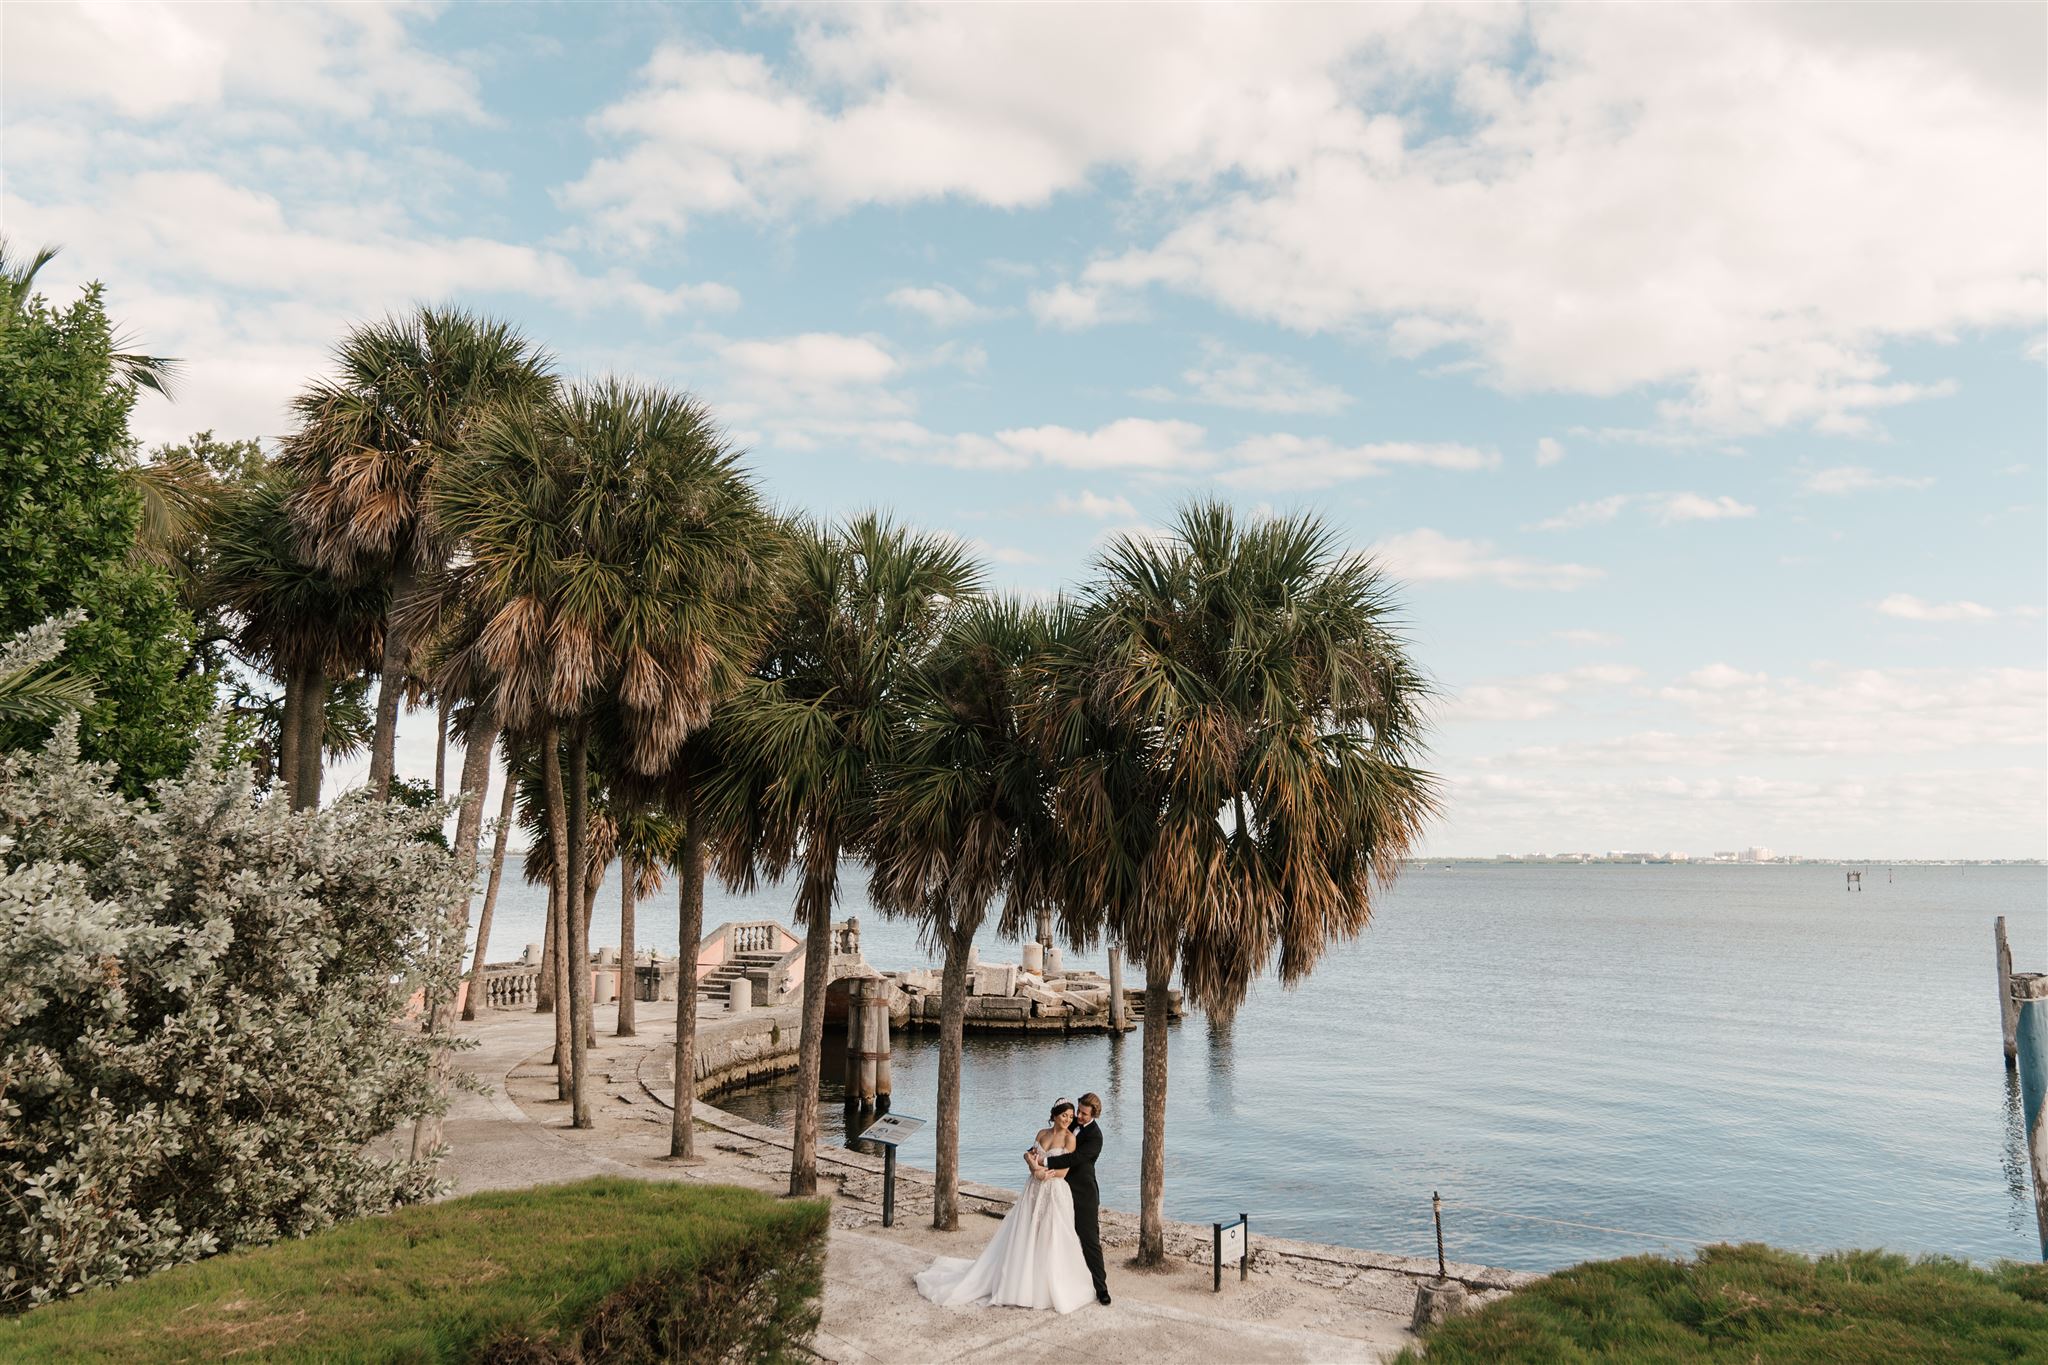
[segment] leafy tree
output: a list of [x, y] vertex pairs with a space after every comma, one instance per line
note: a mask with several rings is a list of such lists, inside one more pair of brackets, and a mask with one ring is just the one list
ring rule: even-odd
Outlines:
[[376, 723], [368, 785], [374, 796], [384, 800], [391, 780], [399, 701], [410, 683], [411, 644], [402, 622], [422, 577], [448, 561], [450, 548], [423, 507], [436, 466], [461, 447], [480, 418], [494, 407], [542, 403], [554, 390], [550, 359], [511, 326], [458, 309], [423, 307], [354, 328], [335, 351], [335, 376], [313, 383], [293, 401], [301, 425], [284, 442], [284, 462], [296, 477], [292, 513], [311, 563], [345, 581], [380, 580], [388, 583], [392, 620], [384, 632]]
[[[0, 635], [21, 631], [77, 608], [86, 618], [68, 633], [63, 665], [92, 685], [96, 699], [83, 713], [79, 739], [86, 757], [113, 763], [124, 789], [134, 794], [181, 767], [212, 702], [209, 680], [192, 669], [195, 631], [164, 572], [136, 554], [143, 503], [129, 476], [132, 444], [126, 427], [138, 380], [155, 372], [148, 358], [125, 354], [116, 341], [96, 284], [62, 309], [29, 292], [35, 267], [9, 263], [0, 243]], [[49, 735], [46, 722], [0, 720], [0, 748], [30, 745]]]
[[1084, 940], [1107, 928], [1146, 970], [1140, 1264], [1162, 1262], [1168, 993], [1176, 970], [1190, 999], [1215, 1018], [1228, 1020], [1259, 973], [1275, 962], [1284, 984], [1307, 975], [1330, 944], [1356, 936], [1436, 807], [1436, 779], [1418, 767], [1429, 689], [1400, 636], [1391, 588], [1367, 557], [1339, 551], [1329, 530], [1311, 516], [1239, 522], [1226, 504], [1196, 503], [1181, 511], [1165, 540], [1120, 537], [1103, 553], [1072, 628], [1051, 653], [1031, 719], [1058, 771], [1054, 806], [1068, 844], [1059, 898], [1069, 935]]
[[913, 533], [870, 513], [835, 529], [807, 525], [798, 532], [777, 633], [756, 679], [736, 697], [719, 730], [726, 755], [716, 786], [721, 870], [737, 886], [751, 886], [760, 875], [798, 874], [794, 918], [806, 931], [797, 1103], [794, 1119], [790, 1194], [815, 1194], [818, 1104], [831, 928], [842, 854], [862, 851], [870, 832], [877, 774], [892, 761], [901, 735], [906, 686], [943, 629], [955, 603], [980, 591], [981, 571], [956, 540]]
[[904, 733], [895, 760], [881, 770], [870, 851], [873, 899], [888, 912], [917, 920], [927, 941], [943, 953], [934, 1228], [953, 1231], [958, 1225], [959, 1105], [968, 966], [975, 938], [997, 896], [1004, 896], [1003, 933], [1019, 934], [1030, 916], [1053, 903], [1057, 848], [1050, 807], [1051, 775], [1038, 744], [1020, 727], [1022, 694], [1063, 612], [1040, 613], [1008, 599], [970, 603], [956, 616], [907, 690]]
[[121, 795], [108, 767], [81, 760], [76, 722], [64, 721], [45, 751], [0, 759], [0, 996], [0, 1239], [0, 1307], [14, 1309], [227, 1249], [297, 1236], [435, 1193], [432, 1165], [380, 1157], [372, 1141], [436, 1099], [427, 1079], [429, 1059], [446, 1038], [392, 1026], [414, 993], [452, 978], [456, 951], [437, 912], [457, 882], [449, 855], [430, 840], [439, 817], [356, 799], [310, 814], [258, 798], [246, 768], [218, 763], [217, 739], [204, 739], [183, 775], [156, 784], [147, 803]]

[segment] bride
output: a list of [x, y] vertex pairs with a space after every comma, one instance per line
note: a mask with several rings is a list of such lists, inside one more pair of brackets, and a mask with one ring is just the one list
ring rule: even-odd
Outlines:
[[[915, 1279], [922, 1296], [943, 1306], [963, 1306], [983, 1303], [1070, 1312], [1095, 1299], [1093, 1284], [1075, 1227], [1073, 1198], [1062, 1170], [1048, 1170], [1026, 1157], [1033, 1176], [980, 1257], [974, 1261], [941, 1257]], [[1074, 1104], [1062, 1098], [1052, 1107], [1048, 1127], [1038, 1133], [1032, 1152], [1042, 1158], [1074, 1150]]]

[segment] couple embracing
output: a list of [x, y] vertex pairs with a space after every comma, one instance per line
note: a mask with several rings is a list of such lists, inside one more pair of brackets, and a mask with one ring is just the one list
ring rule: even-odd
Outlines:
[[1086, 1093], [1077, 1104], [1062, 1098], [1053, 1105], [1048, 1124], [1025, 1155], [1031, 1179], [978, 1260], [941, 1258], [915, 1278], [921, 1295], [944, 1306], [1005, 1305], [1070, 1312], [1093, 1300], [1110, 1304], [1098, 1229], [1100, 1197], [1094, 1170], [1104, 1141], [1096, 1121], [1102, 1106], [1096, 1094]]

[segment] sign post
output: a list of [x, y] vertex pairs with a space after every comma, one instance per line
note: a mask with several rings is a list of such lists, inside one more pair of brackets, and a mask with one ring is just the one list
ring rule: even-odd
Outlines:
[[923, 1128], [925, 1120], [891, 1112], [882, 1116], [859, 1134], [860, 1140], [871, 1140], [884, 1145], [883, 1227], [894, 1227], [895, 1183], [897, 1146]]
[[1223, 1265], [1233, 1257], [1237, 1260], [1241, 1282], [1248, 1277], [1249, 1248], [1248, 1215], [1241, 1212], [1239, 1219], [1232, 1224], [1212, 1223], [1214, 1239], [1213, 1248], [1214, 1292], [1221, 1292]]

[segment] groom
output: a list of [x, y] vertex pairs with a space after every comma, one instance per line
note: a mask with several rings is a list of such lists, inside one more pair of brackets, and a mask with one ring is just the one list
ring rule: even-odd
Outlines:
[[1102, 1106], [1098, 1096], [1091, 1092], [1082, 1095], [1076, 1105], [1074, 1130], [1076, 1141], [1075, 1150], [1046, 1158], [1044, 1164], [1049, 1169], [1064, 1169], [1069, 1172], [1067, 1181], [1073, 1204], [1075, 1227], [1094, 1285], [1098, 1302], [1104, 1305], [1111, 1304], [1099, 1235], [1100, 1194], [1094, 1169], [1104, 1141], [1096, 1121]]

